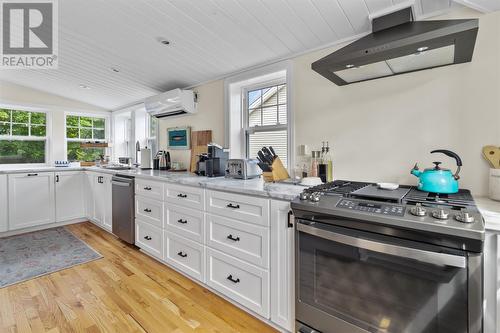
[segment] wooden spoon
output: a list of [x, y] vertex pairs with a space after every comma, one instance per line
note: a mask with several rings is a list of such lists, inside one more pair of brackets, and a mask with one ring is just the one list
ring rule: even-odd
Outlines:
[[499, 169], [500, 169], [500, 148], [496, 146], [490, 145], [483, 147], [483, 155], [487, 161], [488, 161], [492, 168]]

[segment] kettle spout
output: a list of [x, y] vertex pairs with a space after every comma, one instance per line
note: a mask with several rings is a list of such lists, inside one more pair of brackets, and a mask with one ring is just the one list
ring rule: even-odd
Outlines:
[[418, 177], [423, 173], [419, 170], [418, 165], [418, 164], [416, 163], [411, 171], [411, 174], [417, 177]]

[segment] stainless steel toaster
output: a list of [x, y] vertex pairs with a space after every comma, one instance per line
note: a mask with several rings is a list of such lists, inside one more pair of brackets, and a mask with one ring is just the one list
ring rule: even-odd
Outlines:
[[249, 179], [259, 177], [262, 173], [262, 171], [258, 165], [259, 161], [255, 159], [229, 159], [226, 164], [225, 177], [229, 178], [242, 179]]

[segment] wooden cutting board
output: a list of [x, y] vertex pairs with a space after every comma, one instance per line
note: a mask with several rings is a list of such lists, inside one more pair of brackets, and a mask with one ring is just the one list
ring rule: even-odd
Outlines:
[[496, 169], [500, 169], [500, 148], [496, 146], [490, 145], [483, 147], [483, 155], [485, 158], [489, 163], [491, 167]]
[[207, 146], [212, 140], [212, 130], [204, 130], [202, 131], [191, 131], [191, 152], [190, 171], [193, 172], [196, 170], [196, 163], [198, 160], [198, 155], [209, 152]]

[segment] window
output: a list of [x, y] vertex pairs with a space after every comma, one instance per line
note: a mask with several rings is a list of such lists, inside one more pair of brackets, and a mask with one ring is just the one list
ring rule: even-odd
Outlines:
[[67, 151], [67, 157], [68, 161], [86, 161], [90, 162], [99, 159], [100, 155], [105, 155], [105, 148], [82, 148], [81, 144], [85, 142], [98, 143], [106, 143], [106, 118], [74, 115], [66, 115], [66, 129]]
[[157, 134], [158, 118], [155, 117], [150, 115], [147, 115], [147, 142], [147, 146], [151, 148], [151, 149], [154, 155], [158, 148], [157, 145]]
[[264, 146], [272, 146], [286, 168], [288, 165], [288, 129], [287, 92], [287, 88], [286, 84], [267, 85], [263, 87], [247, 89], [244, 90], [245, 114], [246, 121], [245, 122], [246, 150], [248, 158], [255, 158], [259, 150]]
[[0, 109], [0, 164], [46, 163], [47, 155], [47, 115], [43, 112], [35, 112], [19, 110]]

